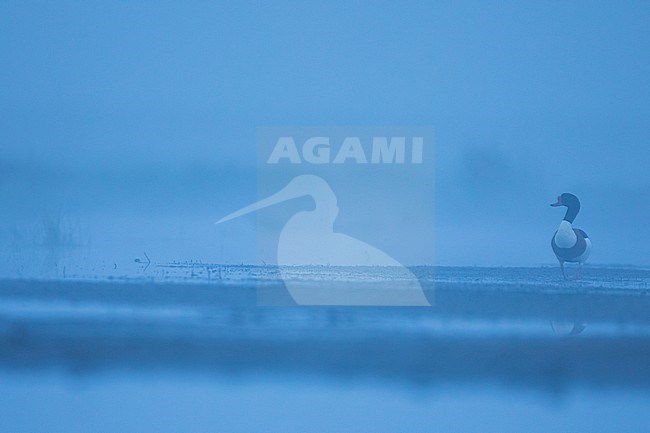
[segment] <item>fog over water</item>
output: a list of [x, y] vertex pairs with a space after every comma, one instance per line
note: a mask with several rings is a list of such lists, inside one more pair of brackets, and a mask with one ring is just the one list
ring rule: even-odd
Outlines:
[[[226, 229], [212, 225], [218, 218], [256, 199], [256, 127], [267, 125], [431, 125], [435, 130], [435, 156], [425, 152], [424, 158], [435, 158], [435, 217], [421, 235], [435, 237], [435, 262], [444, 265], [534, 265], [555, 263], [548, 242], [563, 213], [547, 206], [564, 191], [576, 193], [584, 204], [575, 224], [589, 233], [594, 243], [591, 263], [649, 265], [650, 180], [647, 170], [650, 159], [650, 106], [649, 6], [641, 1], [598, 7], [587, 3], [523, 5], [508, 3], [492, 7], [478, 3], [399, 6], [393, 3], [304, 5], [300, 3], [184, 5], [166, 3], [153, 10], [139, 4], [111, 4], [4, 2], [0, 7], [5, 23], [0, 30], [2, 66], [0, 98], [0, 226], [3, 252], [45, 243], [44, 227], [60, 218], [76, 244], [90, 245], [109, 260], [130, 259], [146, 250], [162, 259], [255, 262], [255, 216], [235, 222]], [[409, 237], [394, 231], [395, 255], [412, 264], [429, 260], [407, 254]]]

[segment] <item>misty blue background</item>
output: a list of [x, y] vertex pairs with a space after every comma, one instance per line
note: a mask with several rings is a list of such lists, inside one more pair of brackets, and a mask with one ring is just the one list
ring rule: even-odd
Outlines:
[[436, 132], [436, 217], [428, 229], [435, 234], [435, 261], [444, 265], [534, 265], [555, 263], [549, 243], [563, 212], [548, 206], [563, 191], [579, 195], [584, 206], [575, 223], [593, 238], [592, 263], [650, 265], [648, 214], [650, 210], [650, 121], [650, 4], [646, 2], [406, 2], [226, 2], [4, 2], [0, 3], [0, 238], [5, 256], [14, 257], [17, 267], [27, 251], [49, 245], [84, 250], [82, 258], [107, 264], [131, 261], [147, 250], [154, 260], [199, 260], [236, 263], [254, 261], [255, 218], [241, 220], [225, 229], [212, 225], [220, 217], [255, 200], [256, 127], [276, 125], [432, 125]]

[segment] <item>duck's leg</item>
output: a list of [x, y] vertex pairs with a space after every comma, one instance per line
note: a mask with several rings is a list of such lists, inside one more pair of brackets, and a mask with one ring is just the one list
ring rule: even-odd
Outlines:
[[566, 274], [564, 265], [564, 261], [560, 261], [560, 265], [562, 273], [564, 280], [569, 280], [569, 279]]
[[582, 275], [583, 267], [583, 263], [579, 263], [579, 266], [574, 276], [574, 280], [576, 281], [580, 279]]

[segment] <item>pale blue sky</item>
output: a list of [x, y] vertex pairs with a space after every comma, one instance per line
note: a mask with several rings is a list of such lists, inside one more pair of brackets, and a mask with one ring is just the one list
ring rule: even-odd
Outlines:
[[[649, 264], [650, 162], [650, 2], [630, 2], [51, 2], [4, 1], [0, 5], [0, 195], [4, 226], [38, 219], [55, 209], [86, 221], [99, 245], [103, 239], [123, 240], [124, 254], [157, 242], [161, 232], [176, 233], [178, 223], [185, 228], [164, 243], [183, 260], [193, 253], [206, 260], [247, 261], [242, 240], [251, 241], [246, 221], [230, 229], [243, 232], [227, 235], [202, 227], [255, 197], [255, 128], [270, 125], [430, 125], [436, 129], [436, 220], [429, 229], [436, 231], [436, 260], [442, 264], [512, 265], [554, 263], [548, 240], [563, 215], [547, 206], [560, 192], [571, 191], [583, 199], [583, 211], [575, 222], [590, 234], [594, 243], [593, 262]], [[150, 235], [137, 223], [141, 238], [134, 238], [128, 222], [152, 218]], [[217, 241], [220, 253], [209, 251]]]

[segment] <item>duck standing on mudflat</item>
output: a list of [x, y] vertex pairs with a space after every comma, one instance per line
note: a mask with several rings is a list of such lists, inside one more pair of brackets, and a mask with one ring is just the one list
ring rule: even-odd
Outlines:
[[588, 236], [583, 230], [575, 228], [572, 225], [580, 209], [580, 202], [575, 195], [568, 193], [564, 193], [557, 198], [557, 202], [550, 205], [554, 207], [563, 206], [567, 207], [566, 213], [551, 241], [552, 248], [556, 256], [559, 261], [564, 278], [568, 279], [565, 272], [564, 263], [567, 262], [579, 263], [579, 267], [573, 279], [578, 279], [582, 272], [583, 265], [589, 256], [591, 249], [591, 242]]

